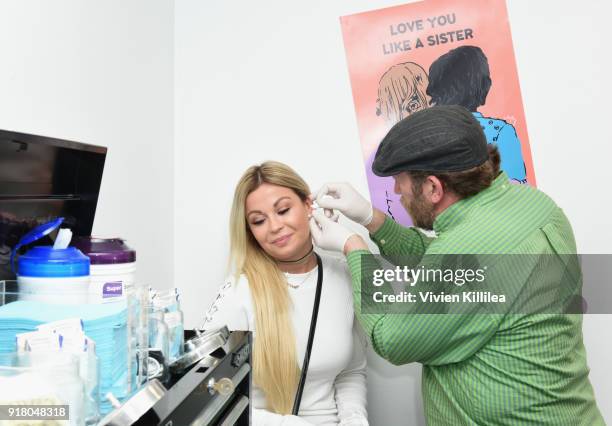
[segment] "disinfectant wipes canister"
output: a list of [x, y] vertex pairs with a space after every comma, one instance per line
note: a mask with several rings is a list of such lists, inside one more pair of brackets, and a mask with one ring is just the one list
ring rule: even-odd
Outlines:
[[[17, 279], [22, 299], [34, 300], [55, 303], [88, 303], [88, 298], [90, 263], [89, 258], [74, 247], [68, 247], [71, 237], [71, 232], [67, 229], [60, 229], [55, 246], [35, 246], [18, 258]], [[64, 218], [59, 218], [51, 222], [41, 225], [25, 235], [14, 249], [12, 260], [20, 247], [30, 244], [47, 235], [60, 226]]]
[[74, 245], [80, 249], [90, 259], [91, 265], [90, 302], [95, 303], [104, 303], [119, 300], [126, 297], [126, 291], [132, 288], [135, 283], [136, 261], [136, 252], [127, 246], [121, 238], [112, 238], [108, 239], [89, 237], [79, 237], [74, 239]]

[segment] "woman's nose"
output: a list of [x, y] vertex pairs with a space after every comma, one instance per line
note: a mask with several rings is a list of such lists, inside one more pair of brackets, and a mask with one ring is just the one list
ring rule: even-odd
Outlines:
[[283, 221], [278, 218], [273, 216], [273, 217], [270, 218], [270, 230], [275, 233], [276, 232], [277, 232], [283, 228]]

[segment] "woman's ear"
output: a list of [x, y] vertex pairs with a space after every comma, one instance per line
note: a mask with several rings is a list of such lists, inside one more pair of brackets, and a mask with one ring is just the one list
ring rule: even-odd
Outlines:
[[309, 215], [309, 218], [313, 211], [313, 198], [314, 198], [312, 194], [311, 194], [306, 198], [305, 203], [307, 209], [308, 217]]

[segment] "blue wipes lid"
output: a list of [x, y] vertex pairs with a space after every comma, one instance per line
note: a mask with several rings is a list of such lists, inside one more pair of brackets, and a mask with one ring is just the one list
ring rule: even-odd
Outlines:
[[24, 235], [12, 250], [10, 260], [11, 269], [15, 272], [14, 267], [14, 262], [15, 256], [20, 248], [25, 245], [29, 244], [49, 234], [53, 231], [60, 226], [64, 219], [63, 217], [59, 217], [54, 220], [40, 225]]
[[54, 220], [43, 224], [33, 229], [22, 237], [16, 247], [20, 247], [31, 243], [49, 234], [56, 229], [61, 225], [64, 219], [63, 217], [59, 217]]
[[90, 271], [90, 259], [79, 250], [73, 247], [69, 247], [64, 249], [55, 249], [51, 246], [39, 246], [33, 248], [19, 258], [18, 265], [18, 275], [25, 277], [62, 277], [85, 276], [89, 275]]

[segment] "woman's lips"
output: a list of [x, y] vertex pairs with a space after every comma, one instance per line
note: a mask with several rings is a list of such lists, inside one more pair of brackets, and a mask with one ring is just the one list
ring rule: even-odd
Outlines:
[[293, 234], [290, 234], [276, 239], [272, 241], [272, 244], [276, 245], [281, 247], [286, 245], [289, 241], [292, 235]]

